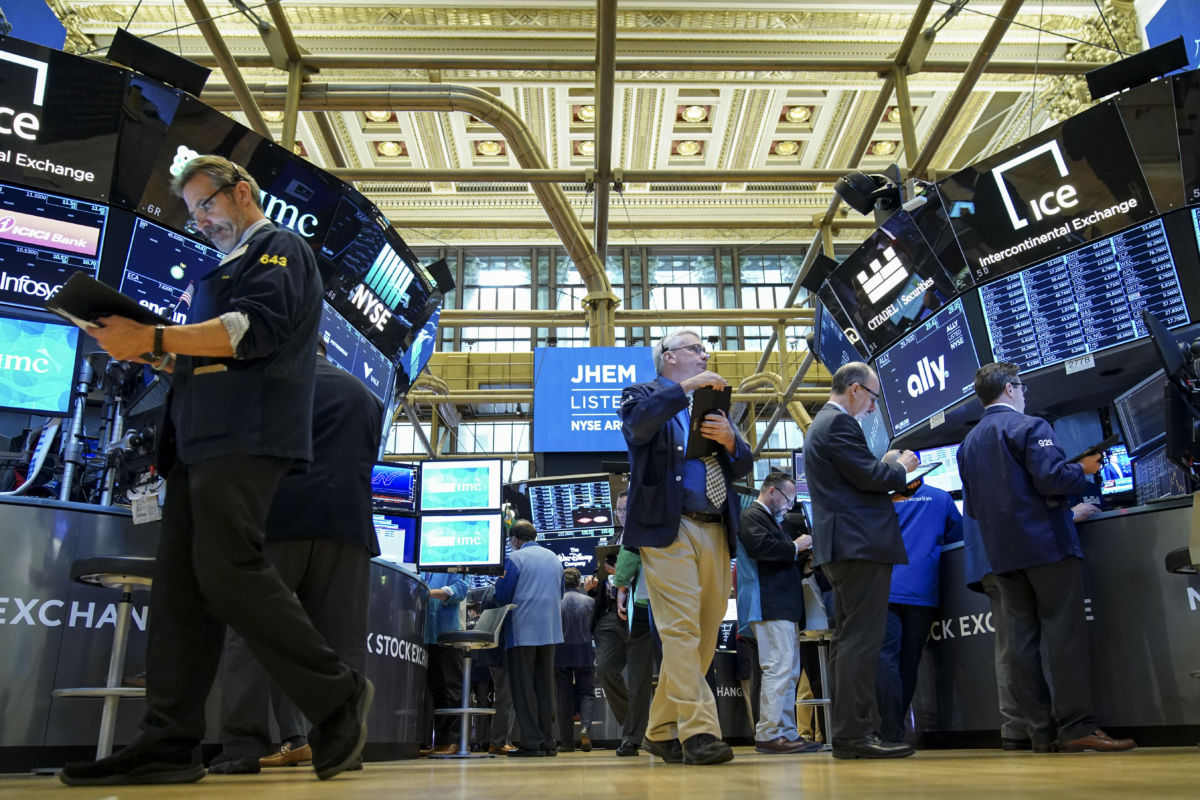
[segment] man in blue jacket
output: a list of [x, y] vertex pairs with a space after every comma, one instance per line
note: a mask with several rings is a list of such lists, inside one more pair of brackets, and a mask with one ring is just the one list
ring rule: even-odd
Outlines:
[[[1000, 362], [980, 367], [974, 378], [975, 393], [986, 407], [983, 417], [962, 443], [958, 455], [965, 496], [964, 512], [978, 522], [981, 539], [1000, 590], [1003, 621], [1008, 639], [1014, 692], [1026, 719], [1035, 752], [1132, 749], [1135, 745], [1131, 739], [1113, 739], [1095, 726], [1088, 634], [1085, 621], [1082, 555], [1068, 496], [1085, 494], [1093, 488], [1092, 476], [1101, 469], [1099, 453], [1069, 464], [1049, 424], [1042, 419], [1024, 414], [1026, 389], [1015, 364]], [[1045, 694], [1039, 648], [1042, 641], [1047, 649], [1050, 692]]]
[[884, 642], [880, 655], [876, 686], [882, 737], [889, 741], [903, 741], [905, 713], [910, 706], [915, 689], [919, 663], [939, 602], [939, 580], [942, 545], [962, 540], [961, 515], [947, 492], [919, 481], [916, 486], [894, 494], [893, 499], [909, 563], [893, 565]]
[[687, 459], [691, 393], [705, 385], [719, 390], [728, 384], [721, 376], [707, 369], [709, 355], [695, 331], [675, 331], [664, 336], [653, 348], [657, 379], [624, 388], [619, 413], [631, 463], [627, 519], [623, 542], [626, 547], [639, 548], [651, 604], [662, 639], [663, 657], [658, 686], [651, 707], [645, 746], [654, 755], [672, 763], [718, 764], [731, 760], [734, 753], [722, 740], [715, 699], [704, 677], [713, 658], [732, 583], [730, 559], [738, 526], [739, 503], [730, 499], [732, 479], [746, 474], [753, 468], [752, 452], [723, 412], [709, 413], [699, 428], [701, 436], [718, 444], [716, 455]]
[[499, 605], [517, 604], [506, 624], [506, 662], [519, 732], [518, 747], [506, 753], [515, 757], [557, 756], [557, 745], [552, 727], [556, 685], [554, 663], [556, 646], [563, 641], [561, 602], [563, 591], [563, 567], [556, 554], [536, 543], [537, 531], [529, 520], [516, 520], [510, 528], [509, 545], [511, 552], [505, 563], [505, 574], [496, 582], [495, 599]]

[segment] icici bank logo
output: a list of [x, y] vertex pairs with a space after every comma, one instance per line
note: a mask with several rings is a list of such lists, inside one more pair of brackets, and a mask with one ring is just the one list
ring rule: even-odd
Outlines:
[[0, 233], [6, 233], [12, 231], [16, 224], [14, 219], [9, 216], [2, 216], [0, 219]]

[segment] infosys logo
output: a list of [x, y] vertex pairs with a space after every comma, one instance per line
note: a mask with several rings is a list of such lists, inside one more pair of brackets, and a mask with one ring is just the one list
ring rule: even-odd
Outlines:
[[[1048, 155], [1054, 161], [1059, 177], [1065, 178], [1070, 175], [1057, 140], [1051, 141], [992, 169], [992, 173], [1014, 230], [1019, 230], [1029, 225], [1029, 221], [1018, 214], [1014, 201], [1003, 178], [1004, 173], [1033, 159]], [[1042, 221], [1045, 217], [1053, 216], [1078, 205], [1077, 191], [1073, 185], [1067, 183], [1030, 200], [1029, 206], [1036, 221]]]
[[10, 275], [6, 272], [0, 272], [0, 292], [8, 292], [41, 299], [47, 299], [53, 296], [61, 288], [61, 284], [54, 285], [34, 279], [27, 275]]

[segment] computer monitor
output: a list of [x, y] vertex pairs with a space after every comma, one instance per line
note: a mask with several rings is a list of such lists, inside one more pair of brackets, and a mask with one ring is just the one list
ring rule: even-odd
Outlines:
[[416, 477], [417, 469], [415, 465], [381, 461], [373, 464], [371, 477], [372, 491], [372, 506], [378, 512], [391, 513], [397, 511], [416, 511]]
[[1163, 386], [1167, 381], [1162, 369], [1156, 369], [1152, 374], [1114, 398], [1114, 409], [1128, 453], [1135, 457], [1161, 443], [1165, 433], [1164, 398]]
[[319, 335], [326, 347], [326, 358], [332, 364], [354, 376], [386, 404], [389, 399], [389, 392], [394, 380], [395, 365], [388, 359], [357, 329], [327, 303], [323, 301]]
[[1144, 505], [1155, 500], [1166, 497], [1184, 496], [1192, 493], [1191, 476], [1167, 459], [1165, 446], [1159, 446], [1132, 461], [1133, 483], [1138, 505]]
[[793, 467], [792, 474], [796, 484], [796, 488], [797, 500], [808, 499], [810, 495], [804, 468], [803, 449], [797, 449], [793, 451]]
[[957, 460], [958, 444], [953, 444], [940, 447], [923, 449], [916, 453], [922, 465], [941, 461], [941, 466], [924, 477], [924, 482], [929, 485], [943, 490], [950, 493], [962, 492], [962, 483]]
[[380, 558], [399, 564], [415, 565], [416, 517], [404, 515], [375, 513], [372, 518], [380, 550]]
[[451, 514], [422, 513], [418, 518], [415, 557], [417, 569], [423, 571], [448, 571], [475, 572], [499, 570], [504, 564], [506, 534], [503, 527], [501, 515], [498, 511], [489, 513]]
[[459, 460], [425, 461], [420, 465], [419, 494], [419, 509], [423, 512], [461, 511], [499, 511], [501, 506], [501, 486], [502, 462], [498, 459], [480, 459], [476, 460]]
[[543, 538], [539, 535], [538, 541], [541, 545], [555, 554], [559, 559], [563, 569], [572, 568], [578, 569], [585, 576], [593, 574], [595, 570], [594, 553], [596, 546], [605, 543], [606, 539], [593, 536], [568, 536], [556, 538]]
[[187, 322], [195, 287], [204, 276], [219, 264], [222, 254], [217, 250], [145, 219], [137, 218], [134, 223], [119, 290], [150, 310], [179, 324]]
[[538, 532], [540, 540], [587, 537], [605, 537], [613, 535], [616, 524], [611, 493], [610, 476], [606, 473], [597, 473], [532, 479], [523, 483], [524, 493], [529, 499], [530, 520]]
[[0, 410], [13, 411], [25, 414], [47, 416], [64, 416], [70, 413], [72, 393], [77, 372], [76, 367], [80, 330], [74, 325], [26, 318], [9, 314], [0, 314]]
[[1101, 492], [1102, 496], [1114, 495], [1134, 490], [1134, 485], [1130, 455], [1124, 445], [1115, 445], [1105, 453], [1100, 472], [1101, 480]]

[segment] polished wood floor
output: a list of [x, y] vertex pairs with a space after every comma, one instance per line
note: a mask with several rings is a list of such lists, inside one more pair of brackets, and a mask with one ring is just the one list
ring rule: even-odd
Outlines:
[[307, 767], [270, 770], [258, 776], [208, 776], [199, 783], [177, 786], [72, 788], [62, 785], [56, 777], [0, 775], [0, 799], [132, 800], [170, 798], [237, 800], [309, 800], [317, 797], [349, 800], [397, 797], [406, 800], [604, 800], [640, 800], [753, 798], [757, 800], [822, 798], [954, 800], [996, 798], [1122, 798], [1200, 798], [1200, 748], [1144, 748], [1125, 754], [1032, 755], [976, 750], [924, 751], [901, 761], [834, 761], [828, 753], [794, 756], [763, 755], [740, 746], [732, 763], [711, 767], [669, 765], [650, 757], [618, 758], [609, 750], [561, 755], [553, 759], [416, 760], [368, 764], [365, 770], [320, 783]]

